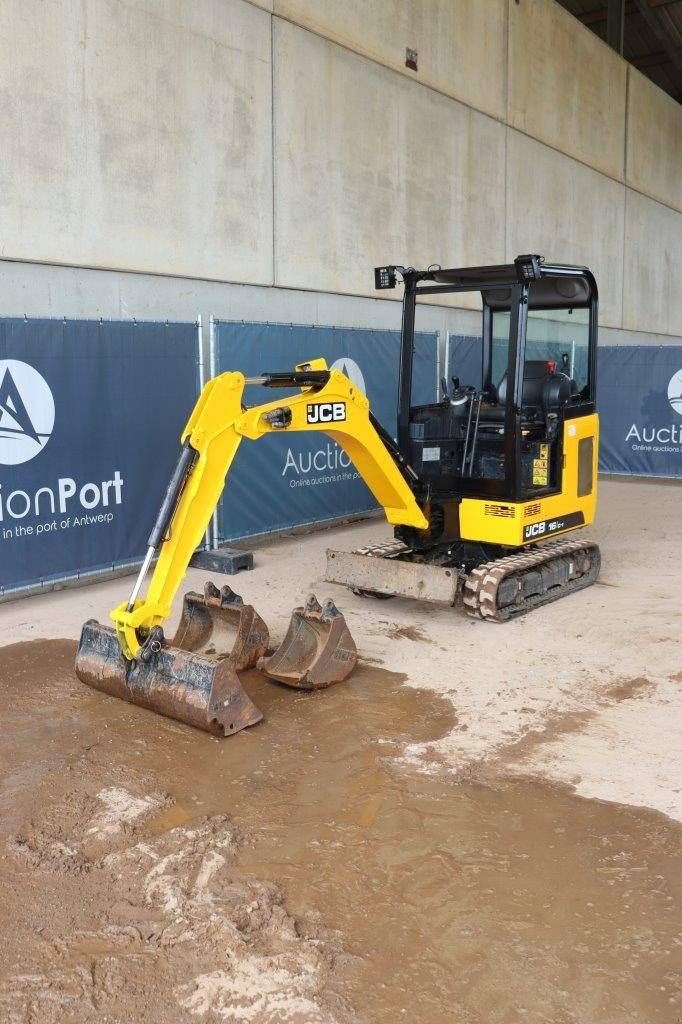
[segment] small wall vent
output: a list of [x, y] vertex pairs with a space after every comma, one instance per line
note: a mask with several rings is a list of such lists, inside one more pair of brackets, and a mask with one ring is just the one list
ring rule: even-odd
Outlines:
[[418, 53], [415, 49], [406, 48], [406, 53], [405, 66], [411, 70], [418, 71]]

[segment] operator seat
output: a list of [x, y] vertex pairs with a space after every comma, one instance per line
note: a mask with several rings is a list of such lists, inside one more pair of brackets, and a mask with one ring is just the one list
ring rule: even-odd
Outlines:
[[[524, 369], [522, 408], [525, 416], [534, 419], [540, 414], [555, 412], [571, 398], [578, 395], [577, 383], [562, 372], [557, 371], [553, 363], [546, 360], [527, 360]], [[500, 421], [504, 419], [507, 396], [507, 373], [506, 370], [496, 390], [497, 403], [486, 406], [481, 410], [481, 419], [489, 421]]]

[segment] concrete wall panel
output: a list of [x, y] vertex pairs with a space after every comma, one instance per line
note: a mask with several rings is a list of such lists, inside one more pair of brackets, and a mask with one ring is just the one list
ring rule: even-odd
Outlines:
[[636, 189], [678, 210], [682, 210], [682, 106], [634, 68], [629, 67], [629, 78], [627, 137], [627, 183]]
[[275, 203], [276, 281], [279, 285], [361, 294], [373, 294], [372, 267], [389, 262], [426, 266], [437, 261], [447, 266], [499, 261], [504, 245], [504, 127], [495, 121], [289, 23], [275, 21]]
[[623, 178], [626, 87], [626, 63], [574, 17], [552, 0], [509, 0], [509, 124], [586, 163], [619, 180]]
[[[274, 12], [395, 70], [499, 118], [504, 118], [506, 101], [506, 34], [507, 0], [360, 0], [275, 0]], [[405, 67], [406, 47], [418, 51], [418, 69], [417, 73]], [[385, 102], [392, 102], [388, 94]]]
[[626, 205], [625, 234], [625, 262], [623, 327], [631, 330], [650, 331], [673, 335], [682, 335], [682, 289], [680, 285], [680, 268], [682, 264], [682, 214], [675, 211], [635, 192], [628, 190]]
[[97, 266], [220, 279], [267, 282], [272, 280], [271, 40], [269, 15], [240, 0], [127, 0], [2, 0], [4, 30], [0, 38], [0, 138], [4, 158], [0, 164], [0, 233], [2, 255], [17, 259]]
[[521, 253], [535, 252], [546, 256], [548, 260], [589, 266], [596, 275], [600, 296], [600, 320], [606, 326], [621, 327], [623, 270], [622, 263], [624, 228], [624, 186], [573, 160], [513, 130], [508, 128], [508, 236], [507, 255], [509, 259]]

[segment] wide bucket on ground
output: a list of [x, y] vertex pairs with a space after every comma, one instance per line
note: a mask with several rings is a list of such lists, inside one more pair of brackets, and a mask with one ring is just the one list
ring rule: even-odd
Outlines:
[[84, 625], [76, 658], [76, 672], [83, 682], [101, 691], [218, 735], [231, 735], [261, 720], [262, 714], [243, 689], [237, 673], [254, 666], [268, 648], [268, 628], [253, 607], [245, 604], [229, 587], [218, 588], [207, 582], [204, 595], [191, 592], [185, 595], [181, 620], [173, 642], [154, 645], [156, 649], [143, 649], [142, 657], [133, 662], [124, 658], [114, 629], [91, 619]]

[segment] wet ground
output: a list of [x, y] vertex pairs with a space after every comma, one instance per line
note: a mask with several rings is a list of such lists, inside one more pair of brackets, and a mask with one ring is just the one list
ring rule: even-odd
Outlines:
[[365, 664], [345, 684], [317, 693], [299, 693], [246, 674], [245, 687], [265, 715], [265, 723], [222, 741], [82, 687], [71, 671], [75, 645], [68, 641], [35, 642], [0, 648], [0, 699], [4, 710], [0, 749], [0, 1016], [12, 1024], [39, 1021], [254, 1021], [260, 1024], [351, 1022], [431, 1024], [543, 1022], [554, 1024], [672, 1023], [680, 1021], [680, 827], [654, 813], [581, 799], [560, 788], [486, 774], [486, 782], [419, 773], [399, 761], [404, 744], [437, 739], [456, 726], [450, 702], [401, 685], [401, 677]]

